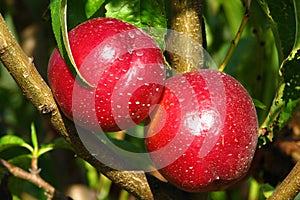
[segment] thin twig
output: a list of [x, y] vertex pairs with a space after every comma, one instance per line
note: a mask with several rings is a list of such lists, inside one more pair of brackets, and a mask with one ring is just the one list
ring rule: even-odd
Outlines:
[[32, 183], [33, 184], [46, 191], [48, 200], [49, 199], [58, 198], [62, 200], [70, 200], [70, 198], [57, 191], [56, 190], [55, 188], [39, 176], [39, 174], [35, 173], [30, 173], [10, 163], [3, 159], [0, 159], [0, 161], [1, 165], [5, 167], [10, 173], [16, 177], [27, 181]]
[[247, 7], [246, 12], [243, 18], [237, 33], [236, 33], [235, 37], [231, 42], [229, 49], [223, 61], [220, 65], [218, 69], [220, 70], [218, 71], [222, 71], [224, 70], [232, 55], [241, 37], [242, 33], [249, 18], [248, 8]]

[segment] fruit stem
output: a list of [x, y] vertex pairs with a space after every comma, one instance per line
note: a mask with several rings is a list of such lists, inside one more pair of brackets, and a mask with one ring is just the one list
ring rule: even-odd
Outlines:
[[223, 61], [220, 65], [218, 69], [218, 70], [222, 72], [225, 68], [229, 61], [241, 37], [242, 33], [249, 18], [249, 2], [246, 11], [239, 28], [236, 34], [234, 39], [232, 40], [228, 51]]

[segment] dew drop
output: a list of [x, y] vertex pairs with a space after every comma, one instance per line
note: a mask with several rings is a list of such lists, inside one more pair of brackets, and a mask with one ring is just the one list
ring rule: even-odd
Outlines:
[[136, 51], [136, 55], [139, 56], [143, 56], [143, 52], [141, 51]]
[[133, 53], [133, 49], [128, 49], [128, 53], [131, 54]]
[[141, 32], [138, 30], [137, 30], [134, 32], [138, 35], [141, 35]]
[[180, 103], [181, 103], [186, 99], [182, 98], [180, 98], [178, 99]]
[[135, 37], [134, 33], [133, 33], [129, 31], [128, 34], [128, 35], [130, 38], [134, 38]]

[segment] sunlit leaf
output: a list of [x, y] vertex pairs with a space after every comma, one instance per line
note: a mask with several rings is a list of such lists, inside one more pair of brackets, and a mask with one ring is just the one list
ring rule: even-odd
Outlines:
[[274, 191], [274, 187], [270, 186], [272, 185], [266, 184], [262, 184], [261, 187], [262, 190], [265, 198], [267, 198], [271, 196], [271, 195]]
[[18, 147], [24, 147], [31, 151], [32, 151], [32, 147], [28, 144], [21, 138], [17, 136], [13, 135], [6, 135], [0, 138], [0, 151], [2, 151], [8, 148], [20, 146]]
[[68, 65], [69, 69], [73, 72], [74, 76], [76, 76], [76, 80], [77, 80], [84, 86], [92, 87], [92, 85], [90, 85], [80, 73], [77, 65], [76, 64], [74, 59], [72, 53], [69, 42], [68, 36], [67, 17], [67, 0], [63, 0], [61, 1], [60, 12], [60, 19], [61, 25], [62, 39], [64, 46], [65, 52], [66, 50], [67, 57], [64, 58], [65, 61], [68, 60]]
[[37, 151], [38, 149], [38, 142], [36, 130], [34, 125], [32, 122], [31, 127], [31, 139], [34, 150]]
[[59, 51], [62, 52], [63, 46], [63, 44], [61, 34], [61, 29], [60, 14], [60, 10], [61, 0], [51, 0], [50, 4], [51, 16], [52, 28], [56, 41]]
[[85, 11], [87, 18], [89, 18], [93, 16], [99, 9], [105, 1], [106, 0], [88, 0], [85, 6]]
[[116, 0], [111, 0], [105, 5], [106, 11], [106, 17], [111, 17], [120, 19], [140, 28], [147, 32], [154, 38], [161, 48], [164, 48], [164, 36], [166, 33], [167, 22], [166, 21], [166, 16], [164, 6], [164, 0], [155, 0], [151, 1], [141, 0], [126, 0], [122, 1]]
[[266, 105], [257, 99], [252, 99], [254, 103], [255, 107], [262, 109], [266, 109]]
[[70, 70], [79, 82], [84, 86], [92, 87], [84, 78], [80, 73], [72, 55], [72, 52], [70, 46], [68, 37], [67, 16], [67, 0], [52, 0], [50, 4], [52, 23], [52, 27], [59, 51], [61, 55], [65, 61], [68, 66]]
[[59, 138], [55, 140], [52, 143], [48, 144], [42, 144], [39, 150], [38, 155], [39, 156], [40, 156], [46, 153], [55, 149], [61, 148], [64, 149], [73, 150], [69, 143], [67, 143], [63, 138]]

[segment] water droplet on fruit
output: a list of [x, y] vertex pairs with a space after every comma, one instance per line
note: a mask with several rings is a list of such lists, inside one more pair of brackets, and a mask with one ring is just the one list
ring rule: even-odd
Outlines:
[[138, 30], [137, 30], [134, 32], [138, 35], [141, 35], [141, 32]]
[[143, 77], [137, 77], [138, 80], [142, 81], [143, 79]]
[[128, 35], [130, 38], [134, 38], [135, 37], [134, 33], [133, 33], [129, 31], [128, 34]]
[[136, 101], [135, 104], [139, 105], [141, 103], [138, 101]]
[[143, 56], [143, 51], [141, 51], [137, 50], [136, 53], [137, 56]]
[[181, 103], [184, 102], [185, 99], [184, 98], [180, 98], [177, 100]]

